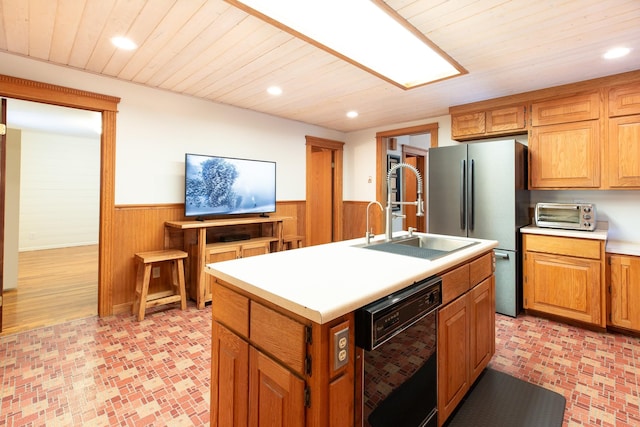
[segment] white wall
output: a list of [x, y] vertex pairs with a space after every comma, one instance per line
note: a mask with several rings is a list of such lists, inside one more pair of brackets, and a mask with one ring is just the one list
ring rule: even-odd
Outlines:
[[[21, 134], [20, 130], [12, 129], [8, 129], [6, 140], [5, 195], [5, 224], [17, 224], [19, 216], [20, 190], [20, 163], [21, 141]], [[18, 259], [19, 237], [18, 227], [5, 227], [4, 242], [3, 277], [3, 290], [14, 289], [17, 287], [18, 277]]]
[[183, 203], [184, 199], [184, 153], [189, 152], [271, 160], [277, 161], [277, 200], [305, 200], [305, 135], [345, 141], [344, 133], [316, 126], [158, 90], [4, 53], [0, 53], [0, 73], [104, 94], [121, 98], [117, 120], [116, 139], [116, 175], [115, 204]]
[[[353, 132], [347, 134], [311, 125], [152, 89], [0, 52], [0, 73], [120, 97], [117, 128], [116, 189], [115, 199], [117, 204], [173, 203], [183, 202], [184, 152], [209, 153], [273, 160], [278, 161], [278, 200], [301, 200], [305, 198], [305, 135], [309, 135], [345, 141], [344, 164], [344, 200], [373, 201], [376, 192], [375, 173], [376, 132], [436, 122], [439, 123], [439, 145], [452, 145], [457, 143], [450, 139], [450, 115]], [[626, 192], [596, 192], [591, 199], [583, 192], [584, 199], [597, 201], [599, 211], [610, 220], [611, 235], [622, 240], [640, 241], [640, 230], [637, 226], [638, 191]], [[552, 196], [551, 192], [543, 198], [548, 201]], [[560, 193], [552, 197], [565, 197]]]
[[531, 191], [531, 202], [533, 207], [538, 202], [565, 202], [570, 203], [581, 202], [596, 203], [598, 221], [607, 221], [609, 225], [608, 239], [640, 244], [640, 229], [638, 222], [640, 207], [640, 191], [633, 190], [581, 191]]
[[99, 137], [89, 138], [26, 130], [22, 130], [20, 178], [19, 251], [98, 244], [99, 226], [100, 142]]
[[[449, 115], [417, 121], [408, 122], [376, 128], [372, 128], [347, 134], [344, 158], [345, 171], [344, 182], [344, 200], [368, 201], [375, 200], [376, 194], [376, 133], [384, 131], [434, 123], [438, 122], [438, 139], [439, 145], [452, 145], [458, 143], [450, 139], [451, 120]], [[383, 205], [387, 201], [380, 201]]]

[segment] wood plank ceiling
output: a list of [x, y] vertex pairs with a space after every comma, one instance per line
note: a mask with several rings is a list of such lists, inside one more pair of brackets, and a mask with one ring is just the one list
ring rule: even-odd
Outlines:
[[[409, 90], [403, 90], [244, 12], [221, 0], [0, 0], [0, 51], [23, 56], [154, 87], [346, 132], [412, 121], [445, 114], [450, 106], [639, 69], [640, 65], [640, 2], [636, 0], [386, 0], [387, 4], [470, 72], [463, 76]], [[622, 44], [635, 50], [627, 58], [608, 62], [600, 57], [608, 48]], [[126, 35], [138, 43], [139, 49], [130, 52], [118, 50], [109, 42], [114, 35]], [[280, 85], [285, 92], [279, 98], [268, 95], [265, 89], [271, 85]], [[345, 112], [356, 109], [360, 115], [355, 119], [347, 119]]]

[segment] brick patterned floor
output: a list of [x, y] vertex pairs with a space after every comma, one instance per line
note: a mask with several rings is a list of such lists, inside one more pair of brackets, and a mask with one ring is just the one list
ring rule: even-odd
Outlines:
[[[148, 315], [139, 323], [130, 315], [119, 315], [104, 319], [89, 318], [26, 332], [0, 337], [0, 426], [209, 426], [210, 332], [211, 313], [208, 309], [198, 311], [191, 304], [188, 310], [159, 310]], [[640, 426], [640, 339], [616, 334], [604, 334], [524, 315], [515, 319], [497, 314], [496, 355], [490, 364], [493, 368], [561, 393], [567, 398], [564, 426]]]

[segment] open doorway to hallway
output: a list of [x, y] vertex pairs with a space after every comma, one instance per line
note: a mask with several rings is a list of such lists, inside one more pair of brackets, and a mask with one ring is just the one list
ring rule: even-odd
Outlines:
[[3, 277], [3, 335], [98, 314], [98, 256], [100, 205], [100, 141], [101, 113], [11, 99], [7, 104], [7, 124], [9, 129], [7, 143], [7, 174], [5, 182], [5, 227]]

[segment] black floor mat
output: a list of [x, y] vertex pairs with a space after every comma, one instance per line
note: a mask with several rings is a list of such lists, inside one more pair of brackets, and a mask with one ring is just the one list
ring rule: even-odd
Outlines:
[[564, 396], [536, 385], [528, 383], [504, 373], [487, 368], [480, 377], [473, 388], [447, 423], [447, 427], [475, 426], [510, 427], [547, 427], [562, 426], [566, 401]]

